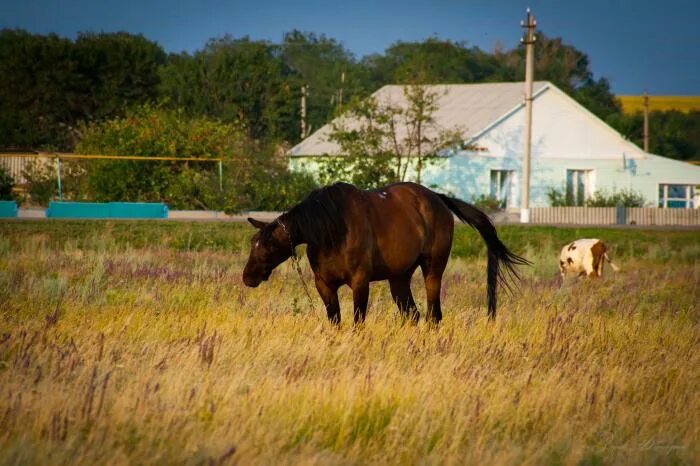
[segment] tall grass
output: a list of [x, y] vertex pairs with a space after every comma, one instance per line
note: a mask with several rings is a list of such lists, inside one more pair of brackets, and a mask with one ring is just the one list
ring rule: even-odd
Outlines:
[[[515, 296], [501, 296], [496, 322], [486, 319], [485, 260], [468, 230], [460, 230], [444, 282], [444, 320], [439, 328], [402, 323], [384, 284], [373, 285], [367, 323], [358, 330], [350, 324], [351, 295], [346, 289], [341, 293], [344, 321], [338, 330], [325, 322], [317, 297], [309, 304], [293, 268], [286, 264], [258, 289], [243, 288], [240, 278], [247, 232], [243, 226], [212, 224], [128, 223], [12, 223], [0, 224], [0, 463], [7, 464], [568, 464], [697, 464], [700, 460], [700, 300], [697, 233], [501, 228], [505, 243], [535, 262]], [[608, 236], [623, 272], [594, 282], [569, 280], [561, 288], [555, 277], [559, 247], [576, 236]], [[424, 291], [417, 273], [413, 288], [418, 302], [424, 306]]]

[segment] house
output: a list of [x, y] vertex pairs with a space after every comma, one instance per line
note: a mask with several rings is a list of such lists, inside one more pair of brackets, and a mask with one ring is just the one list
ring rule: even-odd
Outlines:
[[[612, 192], [631, 189], [643, 195], [649, 206], [695, 208], [700, 207], [700, 167], [645, 152], [629, 141], [550, 82], [534, 82], [530, 206], [545, 207], [549, 205], [548, 191], [553, 188], [566, 193], [579, 203], [598, 190]], [[437, 110], [432, 114], [437, 127], [451, 129], [458, 128], [465, 139], [461, 147], [446, 151], [443, 158], [423, 171], [421, 182], [467, 200], [488, 196], [498, 199], [506, 208], [519, 208], [524, 126], [524, 83], [517, 82], [429, 86], [437, 97]], [[292, 170], [314, 170], [319, 156], [342, 156], [339, 147], [328, 139], [333, 128], [329, 123], [288, 151]], [[407, 106], [403, 86], [387, 85], [375, 92], [374, 96], [380, 105]]]

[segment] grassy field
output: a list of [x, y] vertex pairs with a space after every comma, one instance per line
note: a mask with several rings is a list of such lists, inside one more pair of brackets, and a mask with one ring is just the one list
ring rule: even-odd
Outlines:
[[[460, 226], [444, 282], [443, 323], [438, 329], [402, 324], [384, 284], [373, 285], [367, 323], [359, 329], [350, 325], [350, 292], [342, 292], [343, 322], [338, 330], [327, 324], [314, 291], [312, 308], [291, 265], [285, 264], [257, 290], [241, 286], [241, 273], [252, 228], [240, 224], [150, 222], [11, 221], [0, 223], [0, 464], [499, 464], [512, 465], [699, 464], [700, 456], [700, 234], [696, 231], [562, 229], [513, 226], [498, 228], [507, 245], [536, 263], [525, 271], [519, 294], [501, 298], [496, 322], [487, 322], [485, 304], [485, 259], [481, 240], [470, 230]], [[560, 288], [556, 278], [559, 248], [574, 238], [604, 237], [621, 272], [594, 282], [571, 280]], [[417, 274], [413, 288], [420, 305], [424, 305], [424, 291]]]

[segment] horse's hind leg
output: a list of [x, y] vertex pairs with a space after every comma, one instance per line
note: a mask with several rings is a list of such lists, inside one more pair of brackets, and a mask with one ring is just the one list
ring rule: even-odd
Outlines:
[[425, 258], [421, 264], [421, 268], [424, 276], [426, 290], [428, 313], [426, 318], [434, 323], [439, 323], [442, 319], [441, 304], [440, 299], [442, 278], [447, 262], [447, 256], [445, 257], [429, 258]]
[[357, 324], [362, 323], [365, 321], [369, 295], [369, 282], [365, 281], [363, 281], [352, 284], [354, 313], [354, 323]]
[[418, 321], [420, 316], [410, 288], [410, 282], [412, 274], [409, 274], [404, 276], [393, 278], [389, 280], [390, 288], [393, 299], [402, 314], [407, 318], [411, 319], [414, 323]]

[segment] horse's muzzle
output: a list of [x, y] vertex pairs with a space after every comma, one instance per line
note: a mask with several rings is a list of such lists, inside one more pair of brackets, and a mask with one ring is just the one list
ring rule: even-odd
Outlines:
[[243, 282], [246, 286], [251, 287], [256, 287], [260, 285], [263, 281], [267, 281], [271, 275], [271, 271], [263, 274], [259, 276], [254, 276], [250, 274], [243, 272]]
[[258, 287], [261, 282], [261, 280], [257, 279], [244, 275], [243, 278], [243, 282], [246, 286], [251, 287]]

